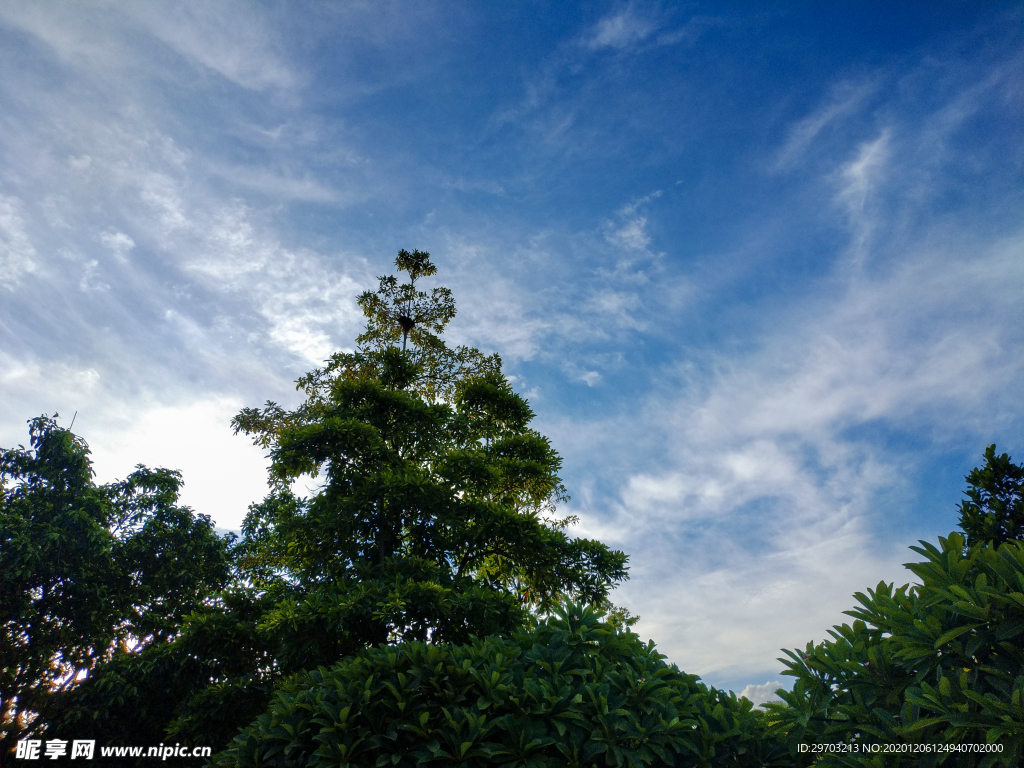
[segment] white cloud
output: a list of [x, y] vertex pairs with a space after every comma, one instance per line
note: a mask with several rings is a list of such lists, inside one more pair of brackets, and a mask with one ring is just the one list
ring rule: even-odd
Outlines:
[[84, 155], [77, 157], [73, 155], [68, 155], [68, 164], [74, 169], [78, 171], [85, 171], [91, 166], [92, 158], [88, 155]]
[[842, 119], [853, 115], [877, 89], [877, 84], [873, 82], [856, 83], [848, 81], [843, 81], [834, 87], [831, 98], [806, 117], [794, 124], [789, 132], [789, 137], [777, 155], [774, 164], [775, 170], [786, 170], [797, 164], [803, 157], [813, 142], [826, 127]]
[[188, 225], [188, 219], [185, 210], [185, 204], [181, 194], [181, 182], [169, 174], [156, 171], [147, 171], [136, 181], [140, 187], [140, 199], [159, 214], [160, 229], [165, 236]]
[[652, 240], [647, 232], [647, 218], [643, 216], [637, 216], [625, 222], [619, 229], [613, 229], [606, 234], [607, 241], [624, 248], [640, 251], [646, 250]]
[[639, 209], [651, 201], [661, 197], [662, 193], [659, 189], [649, 194], [635, 200], [621, 208], [616, 214], [621, 223], [617, 226], [608, 221], [605, 227], [605, 237], [608, 242], [630, 251], [646, 251], [650, 245], [651, 238], [647, 230], [647, 217], [638, 213]]
[[[458, 315], [448, 334], [452, 341], [499, 352], [506, 361], [532, 359], [540, 350], [543, 337], [551, 331], [552, 319], [531, 313], [532, 297], [528, 288], [505, 270], [497, 255], [508, 248], [504, 243], [472, 241], [463, 235], [443, 231], [444, 252], [453, 272], [442, 278], [441, 283], [451, 286], [457, 298]], [[532, 265], [545, 262], [552, 257], [538, 240], [517, 252], [515, 262]]]
[[110, 290], [110, 285], [99, 279], [98, 275], [99, 271], [98, 268], [99, 262], [95, 259], [91, 259], [84, 262], [82, 272], [82, 276], [79, 282], [79, 289], [83, 292], [104, 292]]
[[688, 20], [686, 24], [675, 29], [664, 31], [657, 35], [655, 42], [658, 46], [674, 45], [681, 42], [694, 43], [704, 31], [710, 28], [723, 25], [723, 18], [695, 15]]
[[[59, 363], [44, 365], [34, 360], [19, 359], [0, 351], [0, 380], [5, 388], [8, 402], [12, 403], [49, 388], [60, 387], [59, 382], [66, 382], [69, 391], [74, 391], [85, 397], [95, 396], [101, 378], [99, 372], [93, 367], [82, 367]], [[5, 412], [4, 427], [8, 429], [18, 429], [23, 422], [19, 420], [10, 421], [14, 407]], [[50, 412], [47, 407], [37, 413]], [[14, 444], [15, 440], [10, 440], [7, 444]]]
[[170, 6], [157, 2], [123, 5], [119, 10], [154, 37], [164, 43], [191, 62], [213, 71], [232, 83], [252, 91], [293, 88], [298, 84], [299, 78], [284, 51], [275, 29], [275, 23], [265, 8], [236, 2]]
[[91, 419], [78, 425], [89, 440], [98, 482], [108, 482], [128, 475], [137, 464], [177, 469], [183, 472], [182, 503], [212, 517], [222, 528], [239, 528], [249, 504], [261, 500], [265, 492], [268, 463], [263, 450], [251, 444], [245, 436], [232, 434], [230, 420], [244, 404], [236, 400], [212, 398], [187, 404], [171, 405], [152, 404], [116, 421]]
[[887, 165], [890, 155], [890, 130], [883, 130], [874, 140], [861, 144], [855, 158], [843, 166], [839, 174], [839, 191], [836, 199], [846, 209], [851, 226], [855, 230], [854, 252], [859, 254], [863, 249], [872, 231], [874, 218], [868, 208], [868, 203], [872, 195], [886, 177]]
[[0, 195], [0, 286], [9, 290], [14, 289], [22, 275], [36, 271], [36, 251], [25, 229], [25, 224], [21, 214], [22, 202], [16, 197]]
[[641, 13], [633, 2], [626, 6], [601, 18], [583, 37], [583, 45], [590, 50], [614, 49], [623, 50], [645, 45], [649, 47], [671, 46], [683, 42], [693, 45], [708, 28], [723, 25], [723, 20], [716, 17], [696, 15], [690, 17], [686, 23], [671, 29], [663, 29], [670, 17], [667, 13], [661, 17], [648, 6], [647, 13]]
[[[700, 376], [682, 360], [676, 380], [663, 382], [642, 408], [589, 425], [572, 424], [575, 442], [555, 441], [578, 464], [620, 468], [601, 480], [619, 487], [619, 504], [599, 515], [600, 501], [583, 493], [573, 509], [583, 516], [582, 532], [640, 555], [631, 562], [632, 577], [615, 598], [643, 617], [638, 628], [685, 670], [722, 680], [765, 674], [778, 667], [779, 649], [818, 639], [853, 605], [852, 594], [883, 579], [905, 583], [913, 577], [900, 567], [913, 540], [878, 542], [879, 500], [905, 488], [910, 461], [875, 441], [857, 439], [856, 429], [877, 423], [903, 434], [923, 430], [933, 442], [963, 440], [965, 430], [978, 434], [979, 446], [1013, 404], [1015, 385], [1024, 375], [1024, 359], [1006, 352], [1024, 345], [1024, 310], [1019, 300], [1024, 284], [1024, 232], [999, 242], [943, 243], [941, 238], [918, 242], [901, 265], [871, 278], [860, 274], [843, 283], [825, 282], [823, 293], [769, 319], [759, 349], [746, 355], [709, 359]], [[911, 525], [891, 510], [885, 526]], [[986, 296], [984, 304], [964, 300], [973, 296]]]
[[273, 197], [278, 200], [282, 199], [325, 203], [342, 201], [339, 192], [322, 183], [307, 173], [300, 177], [263, 168], [247, 166], [213, 166], [210, 171], [244, 189], [256, 191]]
[[[239, 294], [252, 305], [269, 324], [268, 337], [313, 364], [319, 364], [340, 345], [334, 337], [351, 337], [362, 316], [352, 299], [360, 292], [361, 285], [313, 252], [288, 250], [257, 230], [248, 207], [238, 203], [217, 210], [213, 218], [192, 226], [203, 235], [199, 252], [184, 262], [184, 269], [199, 277], [211, 291]], [[363, 259], [352, 259], [357, 267], [366, 267]]]
[[775, 691], [788, 687], [781, 682], [776, 681], [764, 683], [760, 685], [752, 684], [746, 686], [737, 696], [746, 698], [757, 706], [772, 701], [781, 701]]
[[111, 20], [95, 7], [59, 5], [55, 3], [39, 2], [29, 4], [7, 3], [0, 5], [0, 15], [9, 27], [23, 30], [48, 46], [58, 59], [65, 63], [86, 67], [104, 72], [117, 63], [123, 54], [123, 41], [111, 33]]
[[635, 214], [638, 209], [648, 203], [661, 197], [663, 193], [660, 189], [636, 199], [625, 205], [617, 213], [623, 217], [629, 217]]
[[115, 256], [120, 263], [127, 263], [128, 259], [128, 255], [135, 247], [135, 243], [133, 239], [125, 233], [113, 229], [109, 229], [100, 234], [100, 240], [104, 246], [108, 248]]
[[[170, 137], [153, 128], [116, 119], [100, 125], [82, 117], [83, 126], [74, 139], [88, 147], [89, 164], [74, 170], [62, 196], [43, 208], [60, 228], [94, 228], [93, 217], [120, 219], [135, 236], [107, 225], [94, 238], [103, 247], [90, 254], [87, 243], [53, 249], [49, 261], [63, 254], [78, 266], [78, 288], [85, 293], [110, 292], [121, 296], [123, 291], [140, 291], [155, 316], [173, 318], [175, 333], [197, 345], [197, 357], [225, 341], [217, 335], [263, 339], [299, 357], [306, 364], [316, 364], [353, 335], [360, 316], [353, 299], [368, 279], [365, 258], [348, 255], [325, 256], [309, 250], [283, 248], [266, 226], [255, 226], [253, 210], [241, 200], [223, 196], [206, 185], [196, 170], [207, 164]], [[27, 232], [48, 230], [44, 222], [23, 220], [18, 202], [7, 198], [7, 207], [0, 207], [0, 238], [6, 231], [20, 272], [48, 261], [35, 255]], [[211, 294], [231, 297], [230, 303], [200, 317], [190, 315], [203, 305], [186, 300], [200, 287]], [[263, 320], [263, 324], [243, 328], [251, 311]], [[311, 179], [305, 196], [320, 197]], [[139, 294], [132, 298], [131, 313], [139, 312]], [[299, 190], [287, 189], [282, 192], [295, 198]], [[73, 178], [84, 171], [88, 179]]]
[[609, 15], [599, 20], [592, 30], [585, 38], [585, 44], [588, 48], [595, 49], [607, 48], [624, 49], [642, 41], [649, 37], [657, 28], [657, 24], [651, 19], [641, 17], [635, 12], [634, 7], [630, 6], [620, 11]]
[[641, 304], [639, 295], [635, 292], [618, 291], [610, 288], [603, 288], [594, 293], [586, 303], [586, 306], [592, 309], [596, 315], [592, 322], [599, 324], [602, 329], [606, 329], [611, 323], [620, 328], [625, 328], [642, 331], [646, 329], [646, 323], [636, 318], [633, 314], [639, 310]]
[[245, 436], [234, 436], [229, 421], [245, 403], [233, 398], [212, 395], [196, 397], [195, 393], [175, 384], [159, 392], [132, 393], [113, 371], [109, 375], [95, 367], [20, 358], [0, 353], [0, 386], [3, 390], [5, 407], [0, 415], [0, 446], [8, 447], [29, 442], [24, 420], [33, 415], [60, 413], [59, 424], [69, 426], [74, 418], [74, 431], [86, 439], [91, 449], [97, 483], [103, 483], [126, 477], [138, 464], [182, 470], [184, 481], [182, 502], [211, 517], [222, 527], [237, 529], [250, 503], [260, 500], [265, 493], [267, 461], [262, 450], [252, 445]]

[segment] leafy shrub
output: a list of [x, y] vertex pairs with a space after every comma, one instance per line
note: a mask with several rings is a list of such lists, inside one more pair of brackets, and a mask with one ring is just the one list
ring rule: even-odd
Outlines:
[[217, 766], [344, 766], [505, 765], [528, 766], [759, 766], [792, 764], [783, 747], [766, 740], [763, 715], [747, 701], [708, 687], [664, 662], [662, 655], [631, 632], [615, 630], [590, 608], [568, 605], [533, 630], [508, 637], [493, 636], [465, 645], [432, 645], [418, 641], [366, 650], [331, 667], [303, 673], [282, 683], [268, 711], [235, 738], [230, 748], [213, 760]]
[[[1002, 544], [980, 543], [966, 548], [964, 535], [954, 533], [939, 539], [940, 547], [925, 543], [912, 549], [925, 557], [925, 561], [906, 565], [922, 584], [897, 588], [883, 582], [866, 594], [858, 593], [859, 608], [846, 612], [856, 621], [833, 628], [831, 641], [807, 645], [804, 652], [788, 651], [787, 674], [797, 678], [792, 692], [779, 692], [785, 703], [768, 705], [773, 734], [786, 739], [795, 756], [798, 743], [843, 743], [857, 746], [858, 754], [826, 755], [815, 765], [1015, 766], [1024, 760], [1024, 542], [1013, 541]], [[902, 754], [865, 754], [866, 745], [908, 745]]]

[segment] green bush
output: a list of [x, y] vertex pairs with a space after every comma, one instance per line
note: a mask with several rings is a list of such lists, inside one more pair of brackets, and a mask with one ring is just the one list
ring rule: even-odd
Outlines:
[[[780, 692], [785, 703], [769, 705], [773, 735], [786, 738], [795, 756], [798, 744], [850, 744], [859, 752], [822, 757], [816, 765], [1018, 766], [1024, 758], [1024, 543], [1012, 540], [1000, 546], [983, 542], [966, 548], [964, 535], [954, 533], [939, 540], [940, 548], [926, 543], [912, 549], [925, 557], [925, 561], [905, 565], [922, 583], [895, 588], [883, 582], [866, 594], [855, 595], [862, 607], [846, 612], [856, 621], [833, 628], [831, 640], [818, 644], [809, 643], [804, 652], [788, 651], [787, 674], [797, 678], [792, 692]], [[898, 754], [868, 753], [867, 749], [890, 744], [909, 751]]]
[[410, 766], [441, 765], [590, 766], [745, 766], [792, 765], [786, 750], [766, 737], [763, 714], [748, 701], [714, 689], [666, 664], [652, 643], [644, 645], [634, 633], [616, 630], [590, 608], [569, 605], [532, 630], [507, 637], [493, 636], [465, 645], [432, 645], [418, 641], [369, 649], [330, 667], [306, 672], [282, 683], [268, 711], [235, 738], [229, 749], [214, 759], [217, 766]]

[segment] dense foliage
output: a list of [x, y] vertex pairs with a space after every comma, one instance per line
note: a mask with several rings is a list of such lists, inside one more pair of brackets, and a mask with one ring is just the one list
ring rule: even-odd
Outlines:
[[93, 739], [104, 745], [137, 745], [176, 741], [194, 746], [223, 747], [233, 735], [265, 708], [278, 675], [275, 661], [257, 627], [257, 619], [265, 610], [251, 594], [235, 589], [220, 593], [177, 625], [178, 634], [170, 642], [152, 643], [142, 648], [122, 649], [97, 666], [87, 681], [65, 692], [60, 707], [52, 710], [46, 738]]
[[457, 765], [466, 766], [750, 766], [791, 765], [786, 749], [766, 738], [763, 715], [746, 700], [709, 688], [665, 663], [652, 644], [643, 644], [635, 634], [615, 629], [590, 608], [568, 605], [531, 631], [482, 639], [467, 645], [431, 645], [420, 642], [375, 647], [332, 666], [311, 671], [284, 682], [266, 712], [214, 761], [222, 767], [389, 766]]
[[[242, 410], [234, 425], [270, 451], [271, 493], [246, 516], [242, 540], [230, 550], [233, 574], [197, 591], [187, 610], [154, 615], [153, 626], [121, 622], [149, 641], [97, 656], [88, 679], [70, 683], [46, 718], [48, 734], [88, 738], [110, 745], [174, 740], [219, 748], [263, 710], [281, 677], [338, 661], [371, 646], [410, 640], [444, 643], [513, 632], [565, 598], [607, 606], [607, 591], [626, 576], [626, 556], [597, 542], [570, 537], [553, 510], [566, 495], [558, 476], [561, 460], [545, 438], [529, 427], [534, 414], [501, 373], [501, 360], [467, 347], [449, 348], [439, 335], [454, 315], [454, 302], [448, 289], [419, 290], [416, 281], [436, 272], [427, 253], [401, 251], [396, 264], [410, 279], [381, 278], [378, 290], [358, 297], [368, 322], [354, 352], [337, 354], [298, 382], [306, 400], [291, 411], [269, 402], [265, 408]], [[179, 559], [160, 559], [158, 546], [148, 555], [173, 575], [217, 565], [226, 577], [224, 543], [219, 553], [198, 567], [184, 551]], [[181, 602], [176, 583], [166, 583], [161, 600]], [[308, 496], [296, 492], [297, 484], [314, 486]], [[54, 648], [68, 647], [66, 641], [53, 633]], [[134, 547], [134, 557], [143, 558], [149, 549]]]
[[[594, 541], [570, 538], [552, 512], [565, 493], [558, 476], [561, 460], [546, 439], [528, 426], [534, 413], [500, 373], [500, 360], [467, 348], [450, 349], [438, 336], [455, 312], [448, 290], [418, 291], [416, 280], [435, 271], [426, 253], [402, 251], [396, 264], [410, 275], [410, 283], [398, 284], [394, 277], [381, 278], [379, 290], [359, 297], [369, 322], [355, 353], [337, 353], [326, 367], [299, 380], [307, 401], [290, 412], [274, 404], [241, 412], [234, 424], [270, 450], [273, 493], [247, 516], [238, 564], [247, 581], [274, 598], [275, 606], [261, 620], [261, 632], [280, 638], [286, 654], [277, 658], [286, 671], [330, 663], [370, 645], [407, 640], [458, 642], [520, 627], [532, 609], [543, 610], [567, 597], [601, 604], [612, 585], [626, 577], [626, 556]], [[312, 496], [302, 497], [293, 492], [294, 482], [303, 476], [320, 482]]]
[[46, 416], [30, 421], [30, 447], [4, 450], [0, 457], [0, 716], [4, 751], [12, 749], [15, 740], [36, 734], [64, 711], [70, 698], [65, 694], [112, 659], [143, 648], [165, 644], [187, 615], [228, 582], [227, 543], [216, 536], [209, 519], [177, 504], [181, 476], [170, 470], [139, 468], [123, 482], [96, 486], [87, 444]]
[[[270, 494], [250, 509], [238, 544], [216, 537], [209, 520], [178, 504], [179, 473], [141, 467], [123, 482], [96, 486], [86, 443], [44, 416], [30, 422], [30, 446], [0, 453], [0, 734], [5, 752], [25, 737], [90, 739], [107, 746], [177, 742], [226, 750], [215, 759], [222, 766], [602, 765], [617, 766], [906, 765], [1009, 766], [1024, 763], [1024, 469], [988, 447], [985, 465], [972, 471], [960, 510], [963, 531], [913, 549], [925, 559], [906, 566], [921, 583], [899, 587], [885, 583], [858, 595], [851, 622], [782, 661], [796, 684], [764, 713], [677, 670], [626, 628], [636, 620], [607, 601], [611, 587], [626, 578], [626, 556], [598, 542], [570, 537], [554, 510], [567, 496], [559, 478], [561, 458], [530, 424], [534, 413], [502, 375], [500, 358], [469, 347], [449, 347], [440, 336], [456, 311], [448, 289], [419, 290], [417, 281], [436, 273], [427, 253], [400, 251], [396, 264], [409, 282], [390, 277], [357, 299], [368, 321], [354, 351], [338, 353], [297, 382], [305, 401], [290, 411], [273, 403], [240, 412], [233, 424], [270, 452]], [[845, 751], [817, 752], [807, 746], [841, 745]]]
[[996, 455], [994, 444], [986, 449], [984, 466], [976, 468], [966, 477], [969, 487], [960, 506], [960, 526], [967, 535], [968, 544], [991, 541], [997, 545], [1007, 541], [1024, 539], [1024, 466], [1015, 465], [1007, 454]]
[[[884, 582], [856, 597], [861, 606], [847, 612], [855, 621], [833, 628], [830, 641], [808, 644], [803, 652], [787, 651], [786, 673], [796, 678], [792, 692], [779, 692], [785, 703], [769, 705], [774, 733], [787, 738], [795, 756], [799, 743], [853, 745], [857, 752], [823, 755], [816, 765], [1015, 766], [1024, 761], [1024, 541], [978, 541], [970, 545], [962, 534], [940, 538], [938, 547], [925, 543], [912, 549], [926, 559], [906, 565], [920, 583], [897, 588]], [[987, 503], [995, 495], [982, 497], [978, 487], [992, 488], [993, 464], [999, 477], [1013, 476], [1021, 470], [991, 448], [986, 452], [987, 466], [968, 475], [970, 504]], [[893, 754], [866, 750], [891, 748], [907, 751]], [[809, 764], [814, 753], [804, 753]]]

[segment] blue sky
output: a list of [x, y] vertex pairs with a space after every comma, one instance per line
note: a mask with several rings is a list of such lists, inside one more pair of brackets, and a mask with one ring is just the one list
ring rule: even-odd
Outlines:
[[362, 324], [353, 298], [387, 272], [398, 248], [430, 250], [460, 306], [449, 337], [502, 355], [508, 374], [537, 411], [537, 424], [561, 452], [579, 530], [629, 552], [632, 577], [615, 598], [643, 617], [637, 629], [684, 669], [734, 691], [779, 680], [778, 649], [820, 639], [853, 603], [851, 594], [884, 579], [906, 583], [907, 545], [952, 531], [964, 478], [990, 442], [1024, 459], [1024, 13], [1018, 3], [686, 3], [3, 3], [0, 16], [0, 445], [25, 443], [27, 418], [56, 411], [91, 443], [100, 480], [124, 476], [139, 462], [184, 470], [186, 503], [230, 529], [264, 490], [265, 459], [227, 426], [243, 405], [298, 402], [291, 382], [336, 349], [350, 348]]

